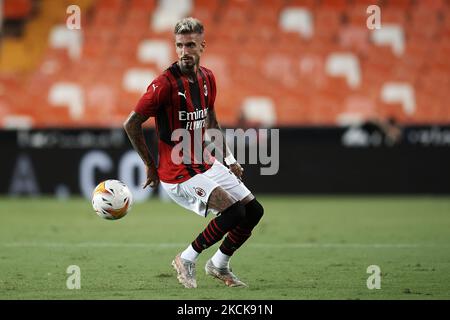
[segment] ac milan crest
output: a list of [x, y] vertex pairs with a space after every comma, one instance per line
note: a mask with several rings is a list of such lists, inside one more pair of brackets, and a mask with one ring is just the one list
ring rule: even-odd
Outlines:
[[208, 91], [207, 86], [205, 80], [204, 83], [204, 95], [207, 96], [208, 95]]
[[203, 189], [199, 187], [195, 187], [194, 190], [197, 194], [198, 195], [201, 197], [203, 197], [207, 194], [206, 193]]

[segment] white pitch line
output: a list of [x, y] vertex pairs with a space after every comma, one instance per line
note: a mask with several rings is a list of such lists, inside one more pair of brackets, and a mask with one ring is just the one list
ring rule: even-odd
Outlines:
[[[249, 243], [247, 247], [267, 249], [268, 248], [283, 249], [322, 248], [340, 248], [344, 249], [351, 248], [396, 248], [400, 249], [407, 248], [425, 248], [446, 247], [450, 247], [450, 244], [433, 244], [391, 243], [378, 243], [374, 244], [352, 243], [288, 243], [284, 244], [276, 243]], [[89, 248], [143, 248], [184, 248], [188, 243], [130, 243], [108, 242], [84, 242], [72, 243], [50, 242], [12, 242], [0, 244], [4, 247], [25, 248], [30, 247], [55, 248], [74, 248], [78, 247]]]
[[70, 243], [46, 242], [14, 242], [12, 243], [5, 243], [1, 246], [8, 247], [35, 247], [58, 248], [80, 247], [105, 248], [109, 247], [113, 248], [115, 247], [136, 248], [167, 248], [182, 247], [187, 244], [175, 243], [127, 243], [105, 242], [92, 242]]

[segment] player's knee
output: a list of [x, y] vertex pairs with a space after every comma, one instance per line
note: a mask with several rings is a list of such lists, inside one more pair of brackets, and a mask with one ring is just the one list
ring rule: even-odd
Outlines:
[[236, 221], [236, 222], [240, 222], [241, 221], [245, 218], [246, 214], [246, 210], [244, 205], [238, 201], [233, 205], [235, 206], [233, 214]]
[[264, 215], [264, 209], [262, 205], [255, 199], [253, 199], [253, 200], [246, 204], [245, 206], [246, 214], [246, 218], [249, 223], [253, 226], [256, 226]]
[[228, 223], [227, 223], [231, 228], [235, 226], [245, 218], [246, 212], [245, 206], [243, 205], [238, 201], [229, 207], [221, 213], [221, 217], [223, 217], [223, 219], [226, 219]]

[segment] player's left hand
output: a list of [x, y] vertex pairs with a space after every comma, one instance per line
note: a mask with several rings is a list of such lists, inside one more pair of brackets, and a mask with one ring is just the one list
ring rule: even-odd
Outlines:
[[229, 165], [229, 168], [231, 172], [235, 175], [241, 180], [242, 180], [243, 172], [244, 170], [238, 162], [234, 162], [236, 163]]

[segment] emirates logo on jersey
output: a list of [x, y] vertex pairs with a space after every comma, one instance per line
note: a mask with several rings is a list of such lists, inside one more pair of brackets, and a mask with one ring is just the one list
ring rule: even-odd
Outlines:
[[206, 194], [206, 193], [203, 189], [199, 187], [195, 187], [194, 190], [198, 196], [199, 195], [200, 197], [204, 197]]
[[207, 117], [208, 109], [208, 108], [204, 109], [201, 109], [190, 112], [184, 111], [179, 111], [179, 120], [182, 121], [186, 121], [185, 128], [185, 129], [189, 130], [193, 130], [198, 129], [205, 127], [205, 122]]

